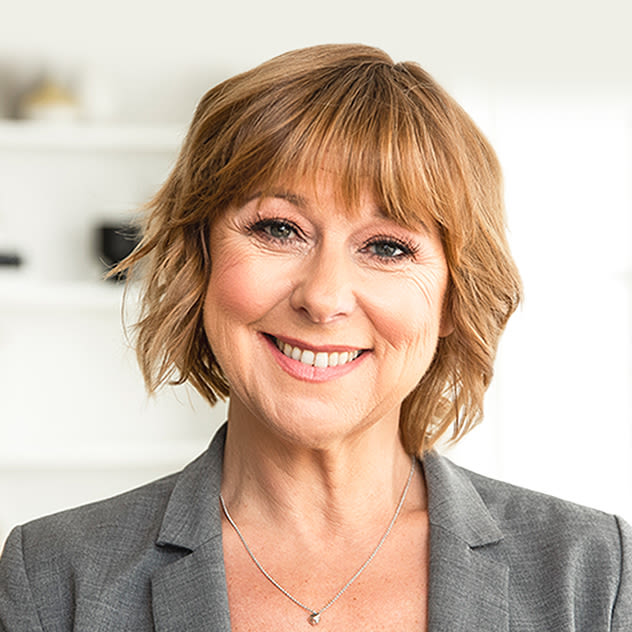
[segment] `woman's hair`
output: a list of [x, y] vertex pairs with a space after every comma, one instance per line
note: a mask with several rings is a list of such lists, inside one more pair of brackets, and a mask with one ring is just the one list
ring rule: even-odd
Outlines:
[[402, 404], [400, 425], [403, 441], [410, 454], [426, 451], [452, 426], [451, 439], [456, 441], [481, 419], [484, 394], [493, 375], [493, 363], [501, 331], [520, 300], [520, 279], [506, 242], [500, 168], [494, 150], [467, 114], [419, 65], [410, 62], [394, 63], [382, 50], [360, 45], [323, 45], [286, 53], [217, 85], [202, 97], [174, 168], [155, 197], [148, 203], [142, 243], [115, 271], [136, 273], [140, 266], [144, 280], [140, 318], [136, 325], [136, 353], [150, 393], [166, 382], [191, 384], [212, 404], [229, 394], [229, 386], [203, 329], [203, 306], [214, 254], [209, 251], [209, 232], [214, 220], [230, 207], [242, 203], [255, 192], [265, 194], [290, 178], [316, 178], [319, 165], [333, 166], [339, 194], [349, 209], [355, 207], [369, 182], [377, 204], [393, 219], [409, 227], [430, 219], [440, 231], [450, 276], [444, 311], [454, 327], [451, 334], [440, 339], [431, 365]]

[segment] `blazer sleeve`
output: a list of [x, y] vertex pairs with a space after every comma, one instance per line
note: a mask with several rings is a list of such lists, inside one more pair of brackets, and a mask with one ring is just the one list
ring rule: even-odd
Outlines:
[[621, 519], [617, 518], [617, 524], [619, 529], [621, 546], [621, 566], [619, 586], [614, 604], [612, 618], [612, 632], [628, 632], [632, 630], [632, 527]]
[[9, 535], [0, 559], [0, 632], [44, 632], [35, 605], [25, 566], [23, 551], [21, 527], [16, 527]]

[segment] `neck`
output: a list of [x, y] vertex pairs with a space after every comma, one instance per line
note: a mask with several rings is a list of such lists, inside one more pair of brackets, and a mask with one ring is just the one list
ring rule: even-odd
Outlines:
[[[385, 419], [351, 435], [308, 442], [285, 437], [266, 424], [257, 422], [238, 404], [231, 403], [225, 451], [222, 493], [230, 510], [240, 524], [263, 521], [285, 533], [303, 534], [306, 538], [323, 537], [331, 538], [338, 534], [350, 534], [368, 524], [382, 525], [387, 523], [399, 501], [411, 468], [411, 458], [405, 451], [399, 438], [396, 416]], [[425, 487], [418, 468], [402, 511], [425, 509]]]

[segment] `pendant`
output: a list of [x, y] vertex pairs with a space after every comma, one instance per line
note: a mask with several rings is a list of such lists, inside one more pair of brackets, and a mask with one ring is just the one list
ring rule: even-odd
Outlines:
[[320, 620], [320, 613], [314, 612], [313, 612], [309, 615], [308, 620], [308, 622], [313, 626], [319, 625], [318, 624]]

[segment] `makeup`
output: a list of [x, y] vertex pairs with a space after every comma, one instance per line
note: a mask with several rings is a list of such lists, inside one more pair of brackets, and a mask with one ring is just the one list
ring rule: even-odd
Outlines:
[[[293, 357], [289, 357], [280, 350], [271, 336], [262, 334], [262, 337], [274, 357], [285, 372], [297, 379], [312, 382], [323, 382], [337, 379], [349, 373], [360, 366], [370, 354], [370, 350], [364, 350], [354, 359], [349, 361], [349, 351], [343, 351], [339, 352], [339, 356], [347, 355], [346, 362], [332, 366], [316, 366], [297, 359], [297, 353]], [[322, 351], [313, 353], [315, 364], [323, 364], [319, 357], [326, 352]], [[329, 355], [333, 355], [333, 350]], [[303, 360], [307, 359], [303, 356]]]

